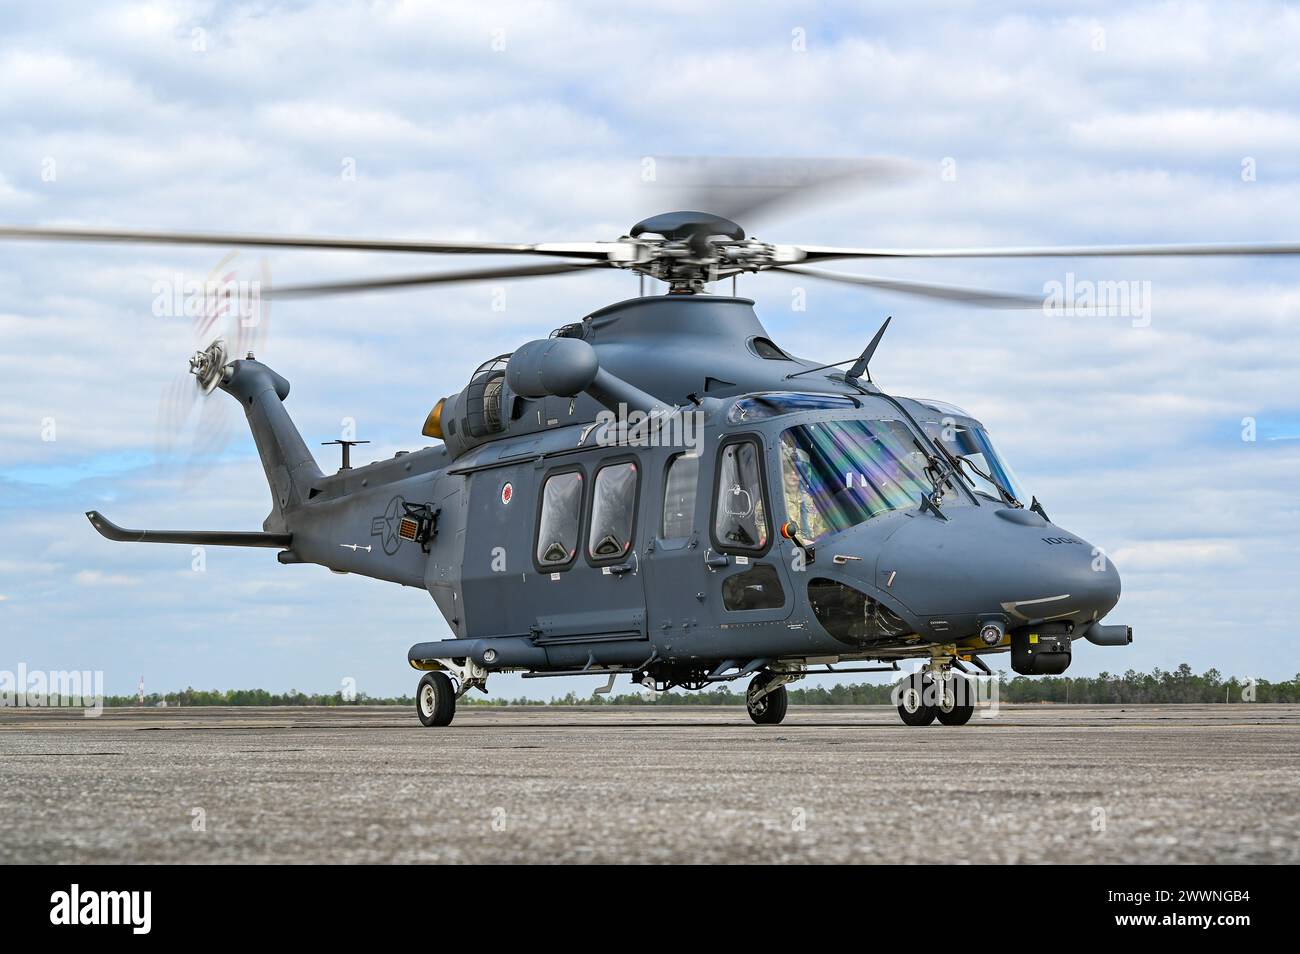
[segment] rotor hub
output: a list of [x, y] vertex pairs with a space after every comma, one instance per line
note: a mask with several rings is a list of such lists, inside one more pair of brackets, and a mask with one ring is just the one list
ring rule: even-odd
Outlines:
[[741, 226], [730, 220], [712, 213], [687, 211], [664, 213], [645, 219], [633, 226], [629, 234], [635, 238], [647, 233], [659, 235], [669, 241], [686, 241], [714, 236], [722, 236], [737, 242], [746, 238], [745, 231]]
[[639, 254], [634, 260], [617, 264], [669, 284], [671, 293], [685, 294], [702, 291], [705, 285], [744, 272], [756, 272], [778, 263], [777, 247], [747, 237], [743, 227], [729, 219], [707, 212], [680, 211], [664, 213], [645, 219], [633, 226], [626, 239], [636, 244]]
[[189, 359], [189, 372], [194, 375], [200, 388], [204, 394], [210, 394], [222, 381], [228, 361], [228, 356], [224, 340], [216, 339], [206, 348], [197, 352]]

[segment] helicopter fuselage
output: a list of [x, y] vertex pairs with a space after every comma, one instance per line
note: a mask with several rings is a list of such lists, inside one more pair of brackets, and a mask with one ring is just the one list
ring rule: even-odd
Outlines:
[[[750, 667], [1006, 652], [1022, 629], [1042, 630], [1041, 672], [1059, 671], [1069, 659], [1069, 643], [1100, 621], [1119, 599], [1119, 576], [1100, 551], [1017, 500], [957, 475], [950, 457], [935, 447], [944, 429], [981, 428], [956, 408], [893, 397], [834, 371], [802, 375], [812, 365], [753, 342], [767, 339], [747, 300], [698, 297], [672, 303], [702, 342], [687, 361], [658, 360], [646, 337], [679, 343], [688, 328], [627, 329], [647, 312], [662, 322], [665, 299], [637, 299], [597, 313], [581, 331], [599, 354], [600, 365], [635, 386], [649, 385], [675, 412], [654, 425], [627, 408], [622, 419], [585, 394], [524, 400], [505, 391], [502, 433], [494, 439], [476, 440], [464, 434], [471, 411], [449, 398], [463, 424], [443, 444], [326, 477], [311, 498], [284, 516], [294, 541], [286, 562], [308, 562], [429, 590], [457, 641], [418, 643], [409, 656], [416, 668], [436, 666], [453, 651], [487, 669], [646, 673], [665, 683], [694, 685]], [[436, 517], [425, 539], [402, 536], [402, 518], [414, 512]], [[825, 456], [837, 452], [863, 470], [826, 473]], [[662, 383], [695, 362], [708, 370], [668, 390]], [[821, 478], [809, 478], [810, 453], [821, 459]], [[996, 642], [980, 632], [990, 623], [999, 627]], [[634, 355], [623, 340], [641, 342]]]
[[[981, 654], [1007, 652], [1020, 674], [1056, 674], [1069, 666], [1074, 639], [1123, 646], [1132, 630], [1100, 623], [1119, 599], [1119, 576], [1102, 551], [1052, 522], [1022, 490], [979, 421], [951, 405], [892, 396], [861, 377], [880, 334], [849, 373], [794, 357], [772, 342], [747, 299], [672, 295], [621, 302], [480, 366], [465, 389], [437, 403], [424, 428], [440, 444], [324, 476], [284, 408], [289, 382], [255, 359], [207, 355], [216, 382], [243, 406], [272, 492], [273, 508], [260, 534], [128, 531], [91, 512], [97, 530], [115, 539], [279, 547], [282, 564], [308, 563], [428, 590], [453, 637], [416, 643], [407, 661], [425, 674], [417, 705], [425, 725], [446, 725], [458, 696], [500, 670], [542, 675], [627, 673], [644, 686], [695, 688], [754, 675], [747, 698], [754, 721], [780, 722], [786, 684], [820, 667], [921, 658], [927, 666], [899, 707], [904, 719], [969, 719], [952, 695], [965, 661], [991, 673]], [[941, 693], [937, 703], [921, 700], [927, 686]]]

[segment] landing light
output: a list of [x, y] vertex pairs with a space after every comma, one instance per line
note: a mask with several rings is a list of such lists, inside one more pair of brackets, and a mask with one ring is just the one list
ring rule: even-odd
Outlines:
[[1004, 626], [996, 621], [992, 621], [984, 624], [981, 628], [979, 635], [981, 640], [988, 646], [996, 646], [1001, 642], [1005, 634]]

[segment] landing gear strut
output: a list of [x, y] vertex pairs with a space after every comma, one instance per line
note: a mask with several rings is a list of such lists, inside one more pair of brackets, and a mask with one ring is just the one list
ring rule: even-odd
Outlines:
[[451, 723], [454, 717], [457, 700], [473, 687], [486, 692], [487, 671], [471, 659], [439, 659], [436, 664], [441, 668], [425, 672], [417, 686], [416, 699], [417, 716], [425, 727], [445, 726]]

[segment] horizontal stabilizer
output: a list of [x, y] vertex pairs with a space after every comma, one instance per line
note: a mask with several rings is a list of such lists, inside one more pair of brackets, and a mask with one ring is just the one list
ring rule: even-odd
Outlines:
[[146, 542], [199, 545], [204, 546], [224, 546], [288, 548], [292, 541], [292, 535], [288, 533], [214, 531], [166, 531], [127, 529], [114, 524], [97, 511], [90, 511], [85, 514], [94, 528], [105, 538], [120, 542]]

